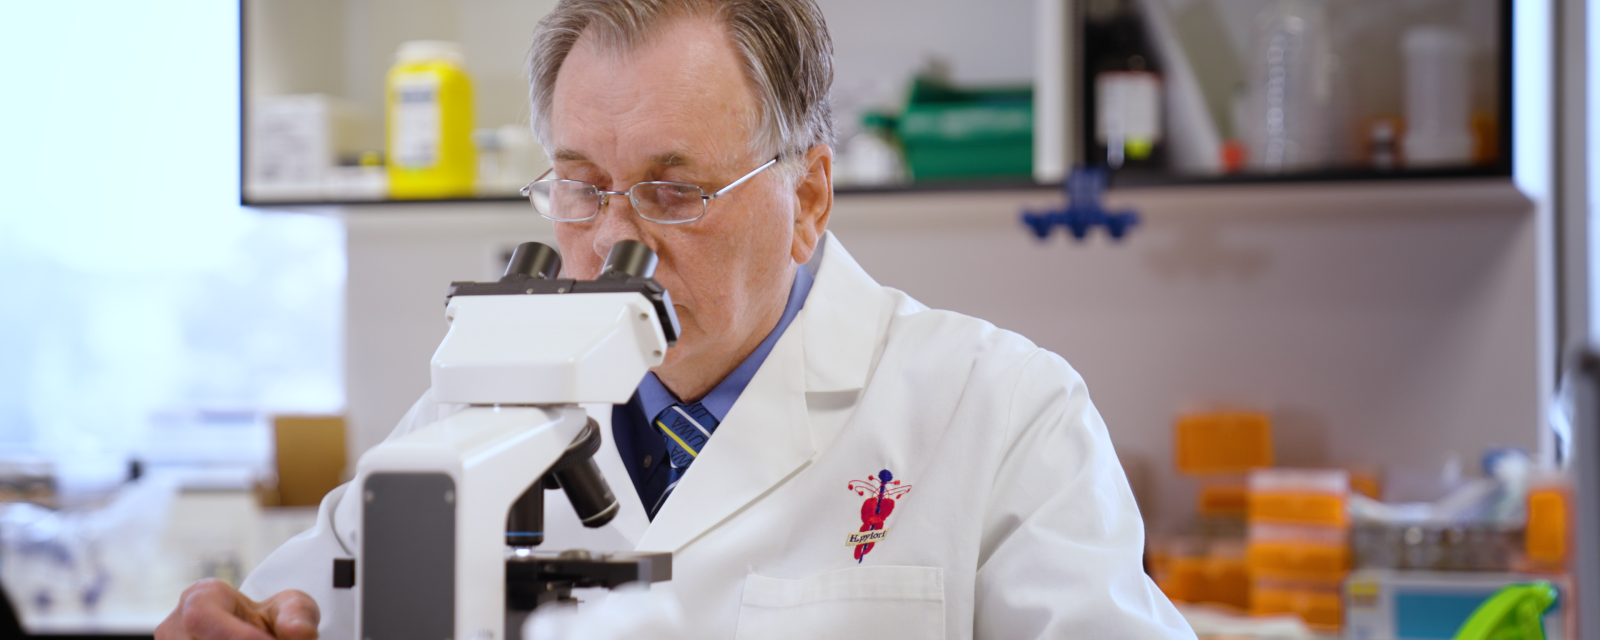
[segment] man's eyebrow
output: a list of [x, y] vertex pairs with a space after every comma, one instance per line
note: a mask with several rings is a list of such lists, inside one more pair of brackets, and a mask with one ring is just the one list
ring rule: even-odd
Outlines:
[[[686, 153], [679, 151], [673, 151], [652, 155], [649, 159], [651, 163], [664, 166], [676, 167], [689, 165], [691, 162]], [[589, 158], [580, 152], [569, 149], [557, 149], [553, 155], [553, 160], [563, 162], [588, 162]]]
[[690, 164], [690, 160], [684, 153], [677, 151], [653, 155], [650, 159], [652, 163], [660, 165], [672, 167], [683, 166]]

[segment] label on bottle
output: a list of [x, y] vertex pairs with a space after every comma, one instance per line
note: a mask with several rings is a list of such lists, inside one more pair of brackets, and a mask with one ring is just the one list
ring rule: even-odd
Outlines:
[[438, 77], [431, 73], [400, 74], [395, 80], [391, 130], [391, 161], [402, 169], [417, 170], [432, 168], [438, 160], [441, 136], [441, 121], [439, 97], [440, 82]]
[[1096, 132], [1098, 142], [1112, 148], [1111, 153], [1119, 155], [1124, 151], [1130, 159], [1142, 159], [1150, 154], [1155, 144], [1162, 140], [1161, 80], [1159, 75], [1145, 71], [1111, 71], [1096, 75]]

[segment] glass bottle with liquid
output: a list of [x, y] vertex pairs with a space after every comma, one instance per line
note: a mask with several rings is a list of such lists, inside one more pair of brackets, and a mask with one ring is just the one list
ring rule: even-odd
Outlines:
[[1087, 160], [1091, 164], [1104, 164], [1112, 169], [1163, 170], [1167, 162], [1164, 135], [1163, 82], [1159, 62], [1147, 35], [1145, 22], [1133, 0], [1092, 0], [1085, 6], [1084, 43], [1087, 60], [1084, 92], [1086, 139], [1092, 142]]
[[396, 55], [396, 62], [387, 75], [386, 102], [386, 150], [390, 197], [396, 199], [419, 199], [469, 197], [474, 195], [476, 160], [472, 138], [473, 122], [472, 90], [460, 44], [443, 41], [410, 41], [402, 44]]

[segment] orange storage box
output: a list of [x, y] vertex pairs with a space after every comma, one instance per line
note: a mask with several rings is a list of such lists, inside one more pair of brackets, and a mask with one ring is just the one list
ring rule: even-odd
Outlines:
[[1247, 561], [1250, 569], [1254, 572], [1317, 580], [1328, 579], [1338, 580], [1349, 570], [1351, 556], [1348, 531], [1342, 528], [1310, 525], [1290, 525], [1256, 522], [1250, 525], [1248, 533]]
[[1248, 492], [1246, 486], [1242, 481], [1208, 483], [1201, 486], [1199, 491], [1197, 508], [1199, 516], [1210, 517], [1244, 518], [1248, 510]]
[[1294, 614], [1300, 616], [1308, 625], [1325, 630], [1339, 628], [1343, 622], [1341, 579], [1321, 580], [1304, 580], [1273, 573], [1260, 573], [1255, 575], [1252, 587], [1250, 613], [1256, 615]]
[[1242, 612], [1250, 608], [1250, 570], [1245, 562], [1245, 540], [1237, 539], [1171, 538], [1155, 542], [1150, 553], [1150, 569], [1155, 577], [1155, 583], [1175, 602], [1202, 602], [1233, 606]]
[[1279, 571], [1308, 577], [1341, 576], [1348, 572], [1350, 551], [1347, 547], [1312, 544], [1290, 543], [1251, 543], [1248, 553], [1249, 568]]
[[1250, 412], [1214, 412], [1191, 414], [1180, 417], [1175, 424], [1175, 465], [1180, 472], [1187, 474], [1243, 473], [1255, 468], [1268, 467], [1273, 464], [1273, 454], [1270, 419], [1266, 414]]
[[1566, 563], [1569, 531], [1569, 502], [1566, 490], [1560, 487], [1549, 487], [1532, 490], [1527, 496], [1527, 519], [1524, 542], [1526, 554], [1530, 562], [1547, 567], [1557, 567]]
[[1157, 581], [1158, 585], [1169, 598], [1175, 601], [1201, 603], [1219, 603], [1245, 610], [1249, 608], [1250, 578], [1246, 563], [1242, 557], [1208, 556], [1175, 558], [1167, 563], [1164, 571]]
[[1348, 524], [1346, 505], [1349, 489], [1349, 476], [1346, 470], [1259, 469], [1252, 472], [1249, 479], [1248, 519], [1253, 522], [1322, 525], [1342, 527]]

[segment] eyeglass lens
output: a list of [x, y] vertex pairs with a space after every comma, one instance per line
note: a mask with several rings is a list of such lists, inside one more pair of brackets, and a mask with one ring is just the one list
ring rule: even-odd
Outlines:
[[[659, 222], [681, 222], [696, 219], [704, 214], [705, 208], [702, 190], [696, 186], [676, 183], [648, 182], [635, 184], [628, 193], [638, 214], [647, 219]], [[587, 183], [568, 180], [543, 180], [529, 186], [529, 200], [538, 213], [557, 220], [585, 220], [600, 213], [600, 193], [596, 187]]]

